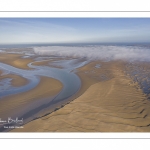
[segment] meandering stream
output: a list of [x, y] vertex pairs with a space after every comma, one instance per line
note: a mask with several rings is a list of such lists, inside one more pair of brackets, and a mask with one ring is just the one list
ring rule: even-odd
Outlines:
[[[16, 117], [23, 118], [25, 123], [34, 119], [39, 116], [37, 114], [45, 109], [49, 109], [49, 108], [57, 106], [56, 104], [62, 102], [78, 92], [79, 88], [80, 90], [81, 83], [80, 79], [74, 72], [75, 69], [84, 65], [89, 62], [85, 61], [81, 62], [78, 63], [78, 59], [74, 60], [76, 59], [72, 60], [64, 60], [53, 62], [61, 65], [65, 68], [63, 69], [50, 67], [48, 66], [39, 66], [33, 65], [34, 62], [28, 64], [28, 67], [32, 68], [32, 70], [25, 70], [14, 67], [13, 66], [2, 63], [0, 63], [0, 70], [2, 70], [7, 74], [15, 74], [23, 77], [27, 79], [29, 82], [25, 85], [18, 87], [13, 87], [12, 85], [8, 85], [9, 88], [4, 89], [0, 88], [0, 101], [2, 99], [1, 98], [10, 95], [17, 94], [28, 91], [34, 88], [39, 84], [40, 80], [40, 76], [48, 77], [53, 78], [60, 81], [63, 85], [63, 87], [61, 91], [55, 96], [47, 98], [39, 99], [27, 105], [26, 105], [21, 109], [15, 111], [15, 112], [9, 115], [12, 117]], [[6, 84], [10, 84], [10, 82], [6, 82], [2, 84]], [[4, 130], [1, 126], [0, 131], [2, 130], [3, 131]]]

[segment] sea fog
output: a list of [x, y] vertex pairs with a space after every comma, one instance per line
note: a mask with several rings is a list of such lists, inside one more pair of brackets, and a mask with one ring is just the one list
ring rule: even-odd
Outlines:
[[68, 57], [77, 57], [86, 58], [89, 60], [118, 60], [137, 61], [150, 61], [150, 47], [148, 46], [140, 46], [135, 45], [131, 46], [121, 45], [99, 45], [88, 45], [84, 46], [49, 46], [33, 47], [34, 53], [39, 55], [43, 55], [50, 56], [50, 55]]
[[143, 45], [141, 44], [133, 44], [135, 45], [129, 44], [131, 45], [123, 44], [97, 44], [93, 44], [89, 45], [85, 44], [61, 44], [63, 45], [55, 44], [57, 45], [50, 44], [52, 45], [44, 44], [46, 45], [39, 44], [35, 44], [33, 45], [29, 44], [25, 44], [23, 45], [10, 45], [0, 46], [0, 52], [3, 52], [8, 50], [10, 52], [16, 52], [20, 51], [21, 52], [32, 53], [43, 56], [49, 56], [54, 55], [52, 56], [66, 57], [85, 58], [89, 60], [102, 60], [106, 61], [113, 60], [118, 60], [137, 61], [150, 61], [150, 57], [149, 59], [150, 53], [150, 44]]

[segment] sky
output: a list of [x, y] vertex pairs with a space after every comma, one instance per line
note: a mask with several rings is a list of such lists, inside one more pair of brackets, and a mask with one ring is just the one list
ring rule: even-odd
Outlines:
[[0, 44], [10, 44], [41, 43], [150, 43], [150, 18], [0, 18]]

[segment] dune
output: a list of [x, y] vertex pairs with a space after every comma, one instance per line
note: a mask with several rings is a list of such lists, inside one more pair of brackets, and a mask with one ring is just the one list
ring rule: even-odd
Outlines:
[[[126, 62], [120, 61], [102, 62], [98, 61], [96, 62], [92, 62], [85, 66], [81, 68], [79, 68], [77, 73], [80, 77], [84, 86], [81, 87], [80, 91], [82, 90], [83, 94], [81, 93], [72, 101], [68, 104], [61, 108], [45, 116], [39, 118], [24, 125], [24, 129], [15, 129], [11, 132], [150, 132], [150, 101], [148, 101], [147, 97], [140, 88], [138, 84], [133, 81], [127, 74], [125, 71]], [[101, 64], [100, 68], [95, 67], [96, 64]]]

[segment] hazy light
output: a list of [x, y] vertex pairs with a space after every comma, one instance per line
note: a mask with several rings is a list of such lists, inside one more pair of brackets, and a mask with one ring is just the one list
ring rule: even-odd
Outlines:
[[1, 18], [0, 21], [0, 44], [15, 43], [60, 43], [83, 42], [150, 42], [150, 19], [148, 18], [111, 18], [9, 18], [5, 19]]

